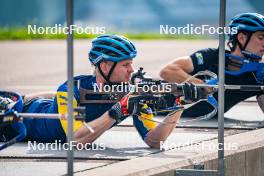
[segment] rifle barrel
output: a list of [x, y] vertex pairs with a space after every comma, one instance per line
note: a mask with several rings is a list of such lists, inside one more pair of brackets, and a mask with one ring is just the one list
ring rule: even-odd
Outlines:
[[[60, 114], [44, 113], [17, 113], [18, 118], [19, 117], [28, 118], [46, 119], [65, 119], [66, 121], [67, 117], [67, 114]], [[75, 115], [74, 118], [77, 120], [83, 120], [84, 117], [83, 117], [79, 115]]]

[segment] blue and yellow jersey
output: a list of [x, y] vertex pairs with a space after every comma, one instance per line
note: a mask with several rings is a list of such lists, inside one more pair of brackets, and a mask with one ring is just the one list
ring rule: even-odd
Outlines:
[[[61, 140], [61, 142], [65, 142], [66, 141], [66, 137], [60, 122], [59, 119], [40, 119], [28, 118], [24, 118], [23, 121], [26, 127], [27, 131], [27, 135], [26, 139], [28, 140], [42, 142], [52, 142], [56, 140]], [[57, 109], [54, 109], [55, 102], [54, 100], [56, 99], [38, 99], [34, 101], [30, 104], [30, 105], [25, 112], [30, 113], [57, 113]]]
[[[60, 119], [25, 119], [23, 120], [28, 130], [28, 135], [27, 139], [32, 140], [44, 142], [51, 142], [57, 140], [66, 141], [67, 127], [67, 120]], [[80, 94], [80, 89], [87, 90], [93, 90], [96, 83], [95, 77], [90, 75], [83, 75], [81, 76], [74, 77], [74, 98], [73, 103], [74, 107], [81, 106], [85, 106], [86, 110], [86, 114], [85, 121], [88, 122], [92, 121], [104, 114], [108, 110], [111, 108], [114, 103], [88, 103], [82, 102], [82, 99], [87, 99], [92, 98], [93, 100], [100, 99], [97, 94], [92, 97], [81, 97], [85, 95]], [[57, 88], [57, 93], [53, 100], [43, 99], [39, 99], [34, 101], [27, 110], [26, 112], [43, 113], [56, 113], [63, 114], [67, 113], [67, 81]], [[149, 131], [156, 126], [156, 123], [151, 121], [147, 120], [147, 118], [153, 118], [153, 115], [147, 115], [145, 114], [140, 117], [133, 117], [134, 124], [141, 137], [144, 139]], [[74, 132], [75, 132], [83, 126], [83, 122], [74, 120], [73, 126]], [[116, 124], [112, 125], [115, 126]]]

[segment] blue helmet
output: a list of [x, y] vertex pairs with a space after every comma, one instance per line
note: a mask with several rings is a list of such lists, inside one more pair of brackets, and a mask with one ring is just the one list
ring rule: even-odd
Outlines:
[[89, 53], [89, 58], [90, 62], [94, 65], [98, 65], [101, 61], [105, 60], [106, 61], [119, 62], [128, 59], [132, 59], [137, 56], [137, 52], [135, 46], [126, 38], [125, 37], [114, 34], [105, 34], [107, 35], [102, 35], [96, 38], [92, 41], [92, 47]]
[[260, 14], [256, 13], [244, 13], [237, 15], [233, 18], [232, 19], [229, 25], [230, 28], [232, 28], [236, 27], [238, 32], [241, 31], [255, 32], [258, 31], [264, 31], [264, 16]]
[[[256, 13], [244, 13], [237, 15], [233, 18], [229, 24], [229, 26], [231, 29], [236, 27], [237, 33], [230, 33], [229, 35], [229, 39], [228, 46], [230, 47], [231, 51], [234, 51], [237, 45], [238, 45], [241, 51], [245, 50], [250, 39], [253, 33], [257, 31], [264, 31], [264, 16], [260, 14]], [[244, 45], [241, 44], [237, 39], [237, 37], [236, 37], [239, 32], [241, 32], [247, 35], [247, 39]]]

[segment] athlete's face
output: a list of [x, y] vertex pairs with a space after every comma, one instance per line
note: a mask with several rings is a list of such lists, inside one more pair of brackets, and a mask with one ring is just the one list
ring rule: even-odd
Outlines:
[[[116, 83], [126, 82], [130, 81], [131, 75], [134, 72], [132, 64], [133, 64], [133, 60], [129, 59], [127, 60], [125, 60], [117, 63], [115, 68], [113, 72], [112, 73], [110, 80], [112, 82], [118, 82]], [[113, 65], [113, 63], [110, 63], [110, 65]]]
[[264, 55], [264, 31], [258, 31], [254, 33], [253, 33], [247, 46], [246, 49], [248, 51], [256, 54], [262, 56]]

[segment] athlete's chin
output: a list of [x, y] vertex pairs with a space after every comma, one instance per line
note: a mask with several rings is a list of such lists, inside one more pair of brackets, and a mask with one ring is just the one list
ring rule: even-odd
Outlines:
[[123, 83], [126, 83], [130, 81], [130, 79], [125, 79], [127, 78], [123, 79], [117, 82]]
[[129, 82], [131, 77], [132, 76], [126, 76], [125, 79], [126, 81], [124, 82]]

